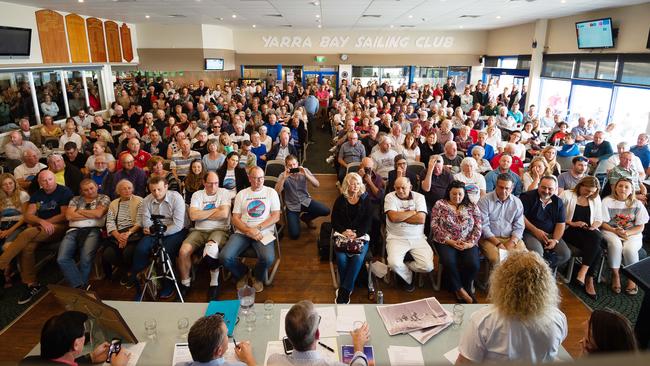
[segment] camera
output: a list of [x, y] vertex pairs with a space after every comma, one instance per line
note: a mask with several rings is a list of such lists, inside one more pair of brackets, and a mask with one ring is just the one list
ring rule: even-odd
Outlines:
[[368, 167], [364, 167], [365, 174], [371, 174], [372, 170], [372, 169]]
[[111, 361], [112, 356], [117, 354], [120, 352], [122, 343], [121, 339], [117, 338], [113, 338], [110, 343], [110, 344], [106, 361], [106, 363], [110, 363]]
[[161, 220], [165, 217], [161, 215], [151, 215], [152, 224], [150, 228], [149, 228], [151, 236], [158, 236], [162, 237], [166, 231], [167, 229], [166, 225], [162, 223], [162, 221]]
[[289, 172], [293, 174], [295, 173], [299, 173], [300, 172], [300, 168], [293, 168], [289, 169]]

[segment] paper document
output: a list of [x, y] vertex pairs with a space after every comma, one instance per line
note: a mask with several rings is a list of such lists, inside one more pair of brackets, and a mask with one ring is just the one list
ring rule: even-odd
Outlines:
[[508, 250], [500, 248], [498, 248], [499, 254], [499, 258], [501, 263], [502, 262], [506, 260], [508, 256]]
[[130, 353], [130, 357], [127, 363], [127, 366], [135, 366], [141, 356], [146, 345], [146, 342], [140, 342], [136, 344], [125, 344], [121, 347], [126, 350]]
[[424, 361], [421, 349], [421, 347], [388, 346], [388, 354], [391, 366], [424, 366]]
[[424, 345], [427, 341], [447, 328], [453, 323], [452, 318], [452, 313], [447, 311], [446, 312], [449, 318], [449, 322], [441, 325], [436, 326], [415, 331], [407, 333], [410, 335], [420, 343]]
[[193, 361], [189, 348], [188, 343], [176, 343], [174, 346], [174, 351], [173, 355], [172, 366], [181, 366], [185, 364]]
[[[321, 317], [320, 326], [319, 324], [320, 335], [322, 338], [327, 337], [338, 337], [337, 328], [337, 319], [334, 305], [326, 307], [316, 307], [315, 309]], [[289, 309], [282, 309], [280, 313], [280, 317], [279, 338], [280, 340], [286, 336], [285, 329], [284, 330], [285, 319]]]
[[459, 351], [458, 347], [456, 347], [444, 354], [444, 356], [451, 364], [455, 364], [457, 359], [459, 355]]
[[363, 305], [337, 305], [337, 332], [349, 332], [354, 330], [354, 323], [358, 321], [361, 322], [366, 322], [366, 317], [364, 307]]
[[403, 333], [408, 333], [413, 331], [441, 325], [448, 323], [450, 319], [445, 311], [434, 296], [429, 298], [397, 304], [376, 306], [376, 308], [387, 330], [389, 335], [393, 335]]
[[269, 357], [274, 354], [284, 354], [284, 347], [282, 341], [268, 341], [267, 345], [264, 362], [264, 366], [266, 366], [268, 361]]
[[263, 245], [267, 245], [271, 243], [276, 239], [272, 232], [270, 232], [265, 234], [264, 234], [262, 239], [260, 241]]

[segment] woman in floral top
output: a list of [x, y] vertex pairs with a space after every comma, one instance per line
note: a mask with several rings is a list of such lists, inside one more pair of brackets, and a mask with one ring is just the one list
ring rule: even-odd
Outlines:
[[432, 217], [431, 224], [431, 234], [434, 241], [447, 277], [449, 290], [454, 292], [459, 302], [470, 303], [475, 303], [476, 299], [471, 291], [472, 284], [475, 279], [479, 269], [479, 249], [477, 244], [481, 234], [481, 218], [479, 209], [470, 201], [465, 189], [464, 182], [454, 181], [448, 186], [444, 199], [437, 201], [431, 212]]

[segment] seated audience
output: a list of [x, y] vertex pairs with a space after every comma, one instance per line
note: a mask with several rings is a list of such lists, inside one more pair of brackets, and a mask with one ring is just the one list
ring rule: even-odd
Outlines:
[[523, 175], [522, 180], [523, 187], [523, 191], [528, 191], [537, 189], [541, 179], [545, 174], [548, 168], [546, 164], [546, 160], [542, 157], [537, 157], [533, 158]]
[[[336, 245], [335, 250], [337, 268], [339, 276], [339, 287], [336, 291], [335, 304], [346, 304], [350, 302], [350, 295], [354, 289], [357, 277], [364, 263], [369, 247], [369, 235], [371, 231], [371, 225], [373, 220], [372, 205], [370, 197], [366, 192], [366, 188], [360, 175], [356, 173], [349, 173], [344, 179], [341, 188], [341, 194], [334, 203], [331, 218], [333, 232], [344, 235], [345, 239], [334, 238], [336, 244], [342, 241], [343, 245]], [[357, 241], [355, 246], [349, 246], [344, 243]]]
[[182, 182], [188, 174], [190, 170], [190, 163], [196, 159], [201, 159], [201, 156], [199, 152], [191, 150], [191, 145], [188, 139], [184, 138], [184, 139], [178, 141], [179, 151], [173, 154], [171, 158], [170, 169], [175, 176]]
[[[403, 176], [395, 181], [395, 191], [387, 194], [385, 198], [384, 209], [386, 216], [386, 245], [387, 261], [392, 270], [400, 277], [403, 287], [408, 293], [416, 290], [413, 281], [413, 272], [431, 272], [433, 268], [433, 253], [424, 233], [424, 225], [427, 212], [426, 202], [423, 195], [413, 191], [410, 181]], [[414, 260], [405, 264], [404, 258], [409, 252]]]
[[448, 289], [455, 294], [457, 301], [465, 303], [477, 303], [472, 291], [473, 284], [479, 269], [479, 254], [478, 243], [481, 233], [481, 212], [469, 199], [463, 182], [453, 181], [448, 187], [444, 199], [437, 201], [431, 212], [431, 235], [440, 256], [440, 261], [444, 268]]
[[521, 251], [511, 253], [503, 263], [495, 268], [491, 276], [489, 294], [492, 304], [479, 309], [470, 316], [467, 326], [462, 330], [458, 347], [459, 355], [456, 364], [516, 361], [530, 363], [543, 363], [556, 361], [562, 344], [568, 333], [567, 317], [559, 308], [560, 300], [559, 290], [552, 271], [536, 253]]
[[511, 170], [512, 157], [508, 155], [502, 155], [499, 161], [499, 165], [495, 169], [491, 171], [485, 176], [486, 186], [486, 192], [491, 192], [495, 190], [498, 175], [502, 174], [506, 174], [510, 175], [514, 183], [513, 192], [514, 196], [519, 196], [522, 191], [522, 183], [518, 175]]
[[28, 140], [23, 140], [23, 134], [19, 131], [14, 131], [9, 134], [10, 138], [10, 143], [4, 144], [4, 150], [5, 154], [8, 159], [17, 160], [21, 159], [25, 150], [31, 150], [37, 152], [37, 154], [40, 158], [40, 151], [35, 144]]
[[408, 162], [404, 155], [399, 154], [394, 157], [394, 169], [388, 173], [388, 179], [386, 185], [386, 193], [394, 192], [394, 184], [397, 178], [402, 177], [408, 178], [412, 186], [415, 187], [416, 191], [419, 186], [418, 182], [418, 178], [414, 172], [408, 170]]
[[558, 195], [561, 195], [564, 190], [569, 190], [573, 189], [580, 180], [588, 175], [588, 171], [589, 167], [588, 164], [589, 160], [582, 156], [577, 156], [572, 159], [572, 168], [569, 170], [560, 174], [558, 177]]
[[230, 237], [224, 248], [219, 252], [219, 259], [224, 266], [232, 275], [237, 284], [237, 290], [248, 284], [249, 276], [249, 269], [237, 258], [249, 247], [253, 248], [257, 256], [257, 261], [251, 277], [253, 287], [258, 292], [263, 291], [265, 281], [268, 276], [267, 271], [273, 264], [275, 260], [275, 249], [274, 242], [279, 239], [274, 237], [275, 225], [280, 220], [280, 202], [278, 193], [272, 188], [264, 186], [264, 171], [258, 167], [252, 167], [248, 173], [250, 187], [242, 190], [236, 194], [232, 212], [232, 221], [235, 231]]
[[493, 169], [492, 168], [490, 162], [484, 158], [485, 151], [483, 147], [476, 145], [471, 148], [470, 152], [472, 157], [476, 162], [476, 171], [480, 174], [484, 175]]
[[375, 164], [375, 172], [385, 180], [389, 179], [388, 178], [389, 172], [394, 169], [394, 160], [398, 153], [392, 149], [393, 141], [391, 137], [386, 135], [382, 135], [379, 139], [377, 146], [374, 150], [369, 156], [374, 160]]
[[487, 194], [479, 200], [477, 206], [481, 213], [482, 233], [479, 243], [480, 248], [492, 266], [498, 264], [501, 260], [500, 250], [525, 250], [526, 248], [522, 239], [525, 226], [524, 225], [523, 206], [520, 199], [512, 194], [514, 183], [512, 177], [507, 174], [499, 174], [497, 177], [497, 183], [494, 191]]
[[648, 171], [648, 168], [650, 168], [650, 148], [648, 147], [648, 143], [649, 139], [648, 134], [644, 133], [640, 133], [637, 139], [637, 144], [630, 149], [641, 161], [643, 168], [647, 175]]
[[87, 158], [84, 154], [79, 151], [78, 147], [83, 145], [78, 145], [74, 142], [67, 142], [66, 144], [62, 145], [65, 153], [63, 156], [66, 165], [72, 165], [81, 171], [83, 175], [87, 175], [87, 171], [85, 167]]
[[86, 161], [86, 168], [89, 172], [93, 171], [95, 165], [94, 163], [96, 156], [104, 156], [108, 165], [108, 169], [111, 171], [115, 171], [115, 159], [112, 154], [108, 151], [107, 144], [103, 141], [97, 141], [93, 144], [92, 153], [94, 154], [90, 155]]
[[444, 152], [441, 156], [443, 159], [445, 167], [450, 170], [453, 174], [460, 172], [460, 164], [463, 158], [462, 156], [458, 154], [457, 149], [456, 142], [450, 141], [444, 144]]
[[36, 150], [30, 149], [25, 149], [22, 154], [22, 164], [18, 165], [14, 170], [14, 176], [17, 182], [23, 190], [28, 190], [38, 173], [48, 166], [39, 162], [38, 153]]
[[578, 145], [573, 135], [568, 133], [564, 138], [562, 148], [557, 152], [557, 156], [562, 157], [572, 157], [580, 155], [580, 150]]
[[524, 208], [525, 224], [526, 229], [523, 235], [523, 240], [527, 248], [543, 257], [548, 262], [550, 267], [554, 268], [567, 262], [570, 258], [571, 252], [562, 238], [566, 224], [566, 212], [562, 200], [555, 194], [557, 189], [557, 179], [553, 176], [543, 176], [537, 189], [525, 192], [519, 195]]
[[267, 162], [271, 160], [283, 160], [289, 155], [298, 156], [298, 152], [294, 146], [289, 143], [290, 133], [288, 129], [282, 129], [279, 134], [279, 142], [275, 143], [266, 156], [267, 158]]
[[[617, 153], [612, 155], [606, 160], [603, 163], [605, 168], [600, 171], [610, 172], [610, 171], [620, 164], [620, 155], [627, 151], [631, 151], [627, 142], [623, 141], [617, 144]], [[644, 180], [646, 176], [645, 168], [644, 168], [640, 158], [633, 153], [632, 157], [632, 165], [635, 170], [639, 173], [639, 179]]]
[[135, 189], [135, 194], [141, 197], [145, 196], [145, 190], [147, 187], [147, 176], [143, 169], [135, 166], [135, 160], [131, 154], [123, 154], [120, 158], [122, 169], [114, 172], [107, 175], [102, 185], [103, 190], [111, 199], [115, 199], [118, 195], [116, 192], [116, 185], [120, 180], [125, 179], [131, 181]]
[[[168, 189], [181, 193], [181, 184], [179, 180], [175, 177], [173, 173], [169, 171], [164, 169], [165, 159], [160, 156], [154, 155], [148, 162], [149, 173], [149, 178], [156, 177], [160, 177], [166, 180], [168, 185]], [[143, 197], [145, 196], [144, 192], [138, 193], [141, 189], [135, 191], [137, 196]]]
[[638, 347], [633, 328], [628, 319], [616, 311], [608, 309], [596, 309], [591, 314], [589, 319], [586, 323], [585, 334], [580, 341], [583, 355], [599, 355], [610, 353], [636, 352]]
[[636, 194], [636, 198], [644, 204], [647, 204], [647, 189], [641, 177], [642, 172], [637, 171], [634, 167], [632, 162], [634, 157], [633, 153], [628, 151], [620, 154], [619, 158], [620, 160], [619, 164], [610, 170], [607, 176], [608, 182], [611, 187], [622, 178], [626, 178], [632, 182], [634, 193]]
[[281, 173], [275, 186], [275, 190], [280, 194], [284, 193], [284, 202], [286, 206], [287, 224], [289, 237], [294, 240], [298, 239], [301, 231], [300, 226], [300, 221], [303, 221], [311, 230], [317, 227], [312, 221], [319, 217], [330, 215], [330, 209], [324, 204], [313, 199], [309, 193], [308, 188], [308, 182], [315, 188], [319, 187], [320, 183], [310, 170], [299, 165], [296, 156], [290, 155], [285, 158], [285, 171]]
[[552, 175], [558, 177], [561, 172], [561, 168], [559, 162], [557, 162], [557, 151], [555, 147], [551, 146], [547, 146], [542, 150], [541, 155], [545, 158], [548, 169], [545, 173], [545, 175]]
[[134, 158], [134, 162], [135, 166], [143, 170], [147, 170], [147, 164], [150, 158], [151, 158], [151, 154], [144, 150], [140, 148], [140, 140], [134, 137], [129, 139], [127, 145], [127, 150], [121, 152], [118, 156], [118, 160], [116, 168], [118, 170], [122, 169], [121, 162], [121, 157], [126, 154], [130, 154]]
[[590, 160], [590, 164], [594, 169], [598, 164], [599, 162], [607, 159], [613, 154], [613, 150], [610, 143], [604, 139], [604, 131], [597, 131], [593, 137], [593, 141], [586, 144], [583, 155]]
[[603, 221], [601, 200], [599, 195], [600, 185], [596, 177], [588, 176], [579, 181], [573, 189], [566, 190], [560, 195], [566, 212], [566, 228], [562, 239], [581, 250], [582, 263], [574, 279], [588, 296], [595, 300], [597, 296], [595, 288], [594, 279], [597, 275], [597, 268], [602, 255], [602, 248], [606, 244], [599, 229]]
[[479, 146], [484, 149], [484, 154], [483, 158], [489, 161], [493, 158], [495, 154], [493, 146], [487, 143], [487, 132], [483, 131], [478, 133], [478, 139], [476, 143], [470, 146], [469, 146], [468, 150], [470, 153], [470, 155], [475, 147]]
[[359, 142], [358, 133], [353, 131], [347, 133], [347, 141], [340, 146], [338, 154], [338, 162], [339, 166], [338, 175], [338, 180], [341, 181], [347, 173], [347, 167], [349, 163], [356, 162], [361, 162], [362, 159], [366, 157], [366, 152], [363, 144]]
[[419, 145], [420, 149], [420, 161], [424, 163], [427, 168], [431, 156], [441, 154], [443, 151], [443, 146], [437, 142], [437, 136], [434, 130], [427, 132], [425, 140], [422, 144]]
[[219, 186], [226, 189], [229, 192], [231, 199], [234, 199], [237, 193], [250, 186], [249, 180], [245, 169], [239, 166], [239, 154], [233, 151], [228, 154], [224, 163], [216, 170], [219, 180]]
[[475, 158], [467, 157], [462, 160], [460, 165], [461, 171], [453, 176], [455, 180], [463, 182], [465, 185], [465, 191], [470, 201], [474, 204], [476, 204], [480, 198], [486, 194], [486, 185], [484, 176], [477, 172], [478, 168]]
[[524, 167], [522, 159], [517, 156], [515, 149], [515, 144], [507, 143], [504, 147], [503, 152], [495, 155], [491, 161], [491, 165], [493, 169], [497, 169], [499, 165], [501, 157], [507, 155], [511, 157], [511, 161], [510, 168], [514, 173], [518, 175], [522, 174], [523, 169]]
[[[621, 292], [620, 268], [621, 264], [628, 265], [638, 262], [639, 258], [639, 251], [642, 247], [643, 239], [642, 233], [645, 225], [649, 219], [648, 213], [642, 202], [636, 198], [633, 182], [628, 178], [622, 177], [612, 185], [612, 194], [602, 200], [603, 218], [602, 233], [607, 243], [607, 256], [609, 265], [612, 271], [611, 286], [613, 292], [617, 294]], [[639, 287], [629, 278], [625, 290], [628, 295], [636, 295]]]
[[195, 159], [191, 162], [189, 171], [183, 184], [184, 190], [184, 196], [186, 204], [189, 205], [190, 204], [193, 193], [204, 188], [203, 186], [204, 178], [207, 172], [203, 164], [201, 159]]
[[214, 139], [210, 139], [207, 143], [207, 153], [202, 158], [203, 163], [208, 171], [216, 172], [224, 163], [226, 158], [223, 154], [219, 152], [219, 145], [218, 140]]
[[228, 329], [223, 317], [219, 315], [212, 315], [199, 318], [191, 327], [188, 334], [187, 343], [193, 361], [183, 366], [202, 366], [209, 365], [232, 366], [253, 366], [257, 365], [256, 361], [253, 355], [251, 343], [247, 341], [241, 341], [234, 346], [234, 353], [238, 361], [232, 361], [226, 360], [225, 355], [229, 347]]

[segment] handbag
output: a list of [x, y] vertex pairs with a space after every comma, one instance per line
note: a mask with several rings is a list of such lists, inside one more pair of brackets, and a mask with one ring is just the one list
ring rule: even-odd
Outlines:
[[348, 254], [360, 254], [362, 251], [364, 245], [365, 245], [369, 238], [367, 234], [361, 237], [350, 240], [344, 235], [336, 232], [335, 234], [334, 232], [335, 248], [336, 251]]

